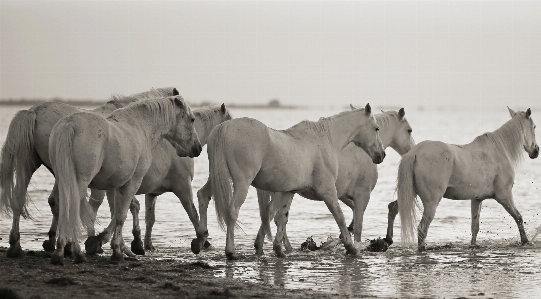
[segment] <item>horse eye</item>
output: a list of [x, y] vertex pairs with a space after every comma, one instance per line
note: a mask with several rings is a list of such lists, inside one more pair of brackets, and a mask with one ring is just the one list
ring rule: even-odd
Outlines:
[[408, 133], [412, 133], [412, 129], [408, 129], [408, 131], [407, 129]]
[[192, 117], [191, 120], [192, 124], [193, 122], [194, 124], [195, 118]]
[[374, 130], [379, 131], [379, 127]]

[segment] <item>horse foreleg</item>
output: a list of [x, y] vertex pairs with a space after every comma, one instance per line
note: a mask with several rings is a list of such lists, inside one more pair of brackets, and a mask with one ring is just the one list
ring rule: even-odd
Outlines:
[[338, 198], [351, 209], [353, 213], [353, 216], [351, 221], [348, 227], [348, 231], [351, 232], [353, 232], [354, 231], [355, 215], [354, 216], [355, 206], [353, 199], [352, 201], [349, 197], [346, 197], [342, 198]]
[[393, 228], [395, 219], [398, 214], [398, 203], [396, 200], [388, 204], [388, 221], [387, 234], [384, 240], [390, 245], [393, 243]]
[[192, 241], [191, 245], [191, 249], [194, 254], [198, 254], [201, 248], [205, 243], [208, 233], [207, 229], [200, 226], [200, 222], [199, 215], [195, 206], [193, 202], [193, 196], [191, 186], [191, 180], [186, 179], [173, 187], [173, 192], [179, 199], [182, 205], [187, 213], [190, 220], [191, 221], [196, 233], [197, 241]]
[[139, 217], [138, 217], [140, 209], [140, 204], [135, 195], [132, 199], [129, 209], [132, 215], [133, 223], [133, 227], [132, 232], [134, 239], [131, 244], [131, 251], [135, 254], [140, 255], [144, 255], [145, 251], [143, 247], [143, 243], [141, 237], [141, 231], [139, 223]]
[[347, 254], [356, 255], [358, 252], [353, 243], [350, 235], [347, 229], [345, 219], [342, 211], [339, 205], [335, 187], [336, 186], [332, 185], [327, 188], [324, 192], [319, 192], [319, 197], [323, 200], [336, 221], [341, 233], [341, 238], [344, 244]]
[[508, 213], [512, 216], [516, 223], [518, 227], [521, 240], [521, 242], [523, 245], [528, 243], [528, 238], [525, 232], [523, 219], [521, 215], [517, 209], [516, 208], [514, 203], [512, 194], [507, 194], [509, 195], [502, 197], [498, 197], [497, 195], [496, 201], [501, 204]]
[[197, 193], [199, 208], [200, 219], [199, 220], [199, 230], [202, 234], [201, 236], [197, 236], [197, 238], [192, 240], [191, 249], [194, 254], [198, 254], [203, 247], [209, 247], [210, 245], [207, 240], [208, 236], [207, 219], [207, 215], [208, 207], [212, 194], [211, 192], [210, 177], [205, 184]]
[[354, 242], [361, 242], [362, 229], [363, 223], [364, 214], [368, 203], [370, 199], [370, 189], [365, 190], [358, 190], [354, 196]]
[[471, 229], [472, 233], [471, 246], [475, 246], [476, 244], [476, 238], [479, 231], [480, 214], [482, 205], [482, 201], [473, 199], [472, 201], [471, 199], [471, 215], [472, 217], [471, 222], [472, 220]]
[[155, 249], [152, 243], [152, 232], [153, 226], [155, 222], [155, 208], [156, 200], [157, 196], [150, 194], [145, 194], [145, 222], [146, 226], [145, 237], [144, 242], [145, 250], [154, 251]]
[[89, 199], [89, 203], [92, 209], [93, 214], [93, 218], [91, 219], [92, 223], [87, 228], [87, 236], [94, 236], [95, 234], [95, 223], [97, 215], [98, 210], [101, 205], [103, 202], [105, 195], [105, 191], [91, 188], [91, 193]]
[[286, 234], [286, 227], [288, 220], [289, 212], [293, 197], [294, 193], [275, 193], [275, 199], [278, 200], [276, 204], [278, 205], [276, 216], [274, 217], [277, 228], [277, 232], [273, 244], [273, 248], [275, 252], [276, 256], [281, 258], [285, 257], [282, 246], [282, 243]]

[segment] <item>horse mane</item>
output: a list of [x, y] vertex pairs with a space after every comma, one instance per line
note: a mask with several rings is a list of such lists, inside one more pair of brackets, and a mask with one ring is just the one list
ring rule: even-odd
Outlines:
[[380, 129], [385, 129], [389, 127], [391, 123], [391, 122], [398, 121], [398, 117], [396, 113], [397, 112], [391, 111], [387, 112], [384, 112], [380, 114], [376, 114], [375, 116], [378, 126], [380, 126]]
[[522, 148], [524, 143], [524, 135], [520, 117], [514, 117], [505, 123], [498, 129], [492, 132], [486, 133], [475, 138], [474, 142], [476, 141], [485, 142], [489, 142], [492, 144], [506, 155], [514, 168], [522, 162], [523, 158]]
[[327, 117], [321, 117], [318, 121], [314, 121], [304, 120], [284, 131], [297, 130], [305, 130], [307, 129], [313, 132], [318, 136], [325, 136], [329, 137], [329, 130], [330, 126], [335, 119], [340, 116], [347, 114], [353, 113], [355, 111], [344, 111], [337, 114]]
[[[221, 106], [219, 105], [217, 106], [212, 106], [201, 108], [199, 108], [193, 111], [194, 115], [196, 115], [200, 117], [204, 127], [206, 134], [210, 134], [210, 133], [214, 127], [220, 123], [221, 121], [216, 118], [215, 115], [217, 114], [221, 115]], [[225, 117], [230, 116], [231, 119], [232, 117], [230, 113], [230, 112], [227, 108]]]
[[140, 101], [134, 102], [125, 107], [121, 109], [116, 110], [111, 113], [109, 117], [113, 118], [117, 115], [128, 115], [132, 118], [136, 115], [136, 117], [140, 117], [145, 118], [145, 116], [139, 115], [145, 110], [149, 111], [153, 115], [153, 124], [161, 124], [166, 127], [171, 127], [175, 123], [176, 119], [175, 109], [173, 101], [171, 101], [169, 97], [152, 97]]
[[126, 96], [121, 94], [115, 94], [111, 95], [111, 99], [105, 103], [107, 104], [112, 104], [117, 108], [121, 108], [126, 106], [134, 102], [147, 99], [164, 97], [169, 96], [166, 91], [154, 88], [153, 88], [147, 92], [140, 93], [135, 95]]

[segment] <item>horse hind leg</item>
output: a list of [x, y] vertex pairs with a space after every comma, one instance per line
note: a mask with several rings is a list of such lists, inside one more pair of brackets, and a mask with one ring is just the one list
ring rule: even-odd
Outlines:
[[393, 243], [393, 228], [395, 219], [398, 214], [398, 203], [396, 200], [388, 204], [388, 221], [387, 234], [384, 240], [388, 245], [394, 244]]
[[229, 260], [233, 260], [237, 258], [235, 251], [234, 234], [240, 208], [244, 202], [246, 198], [248, 191], [249, 184], [242, 184], [238, 183], [234, 185], [234, 189], [232, 201], [231, 205], [228, 212], [230, 217], [226, 220], [227, 232], [226, 245], [225, 252], [226, 256]]
[[197, 193], [198, 200], [199, 206], [199, 217], [200, 215], [199, 224], [199, 230], [202, 232], [200, 236], [197, 236], [197, 238], [192, 240], [191, 249], [194, 254], [198, 254], [202, 248], [207, 248], [212, 245], [207, 241], [208, 236], [207, 219], [207, 215], [208, 207], [212, 194], [211, 192], [210, 177], [205, 184]]
[[423, 215], [418, 228], [418, 251], [425, 251], [425, 242], [429, 227], [435, 215], [436, 209], [438, 205], [441, 198], [436, 199], [429, 201], [424, 201], [423, 199], [423, 204], [424, 208]]
[[133, 223], [133, 227], [132, 232], [134, 239], [131, 243], [131, 250], [134, 254], [139, 255], [145, 255], [145, 251], [143, 246], [143, 242], [141, 238], [141, 231], [139, 223], [139, 217], [138, 217], [140, 209], [140, 204], [134, 195], [130, 204], [129, 209], [132, 215]]
[[472, 233], [471, 246], [476, 246], [476, 238], [479, 231], [480, 214], [482, 205], [482, 201], [473, 199], [472, 201], [471, 199], [471, 214], [472, 218], [471, 231]]
[[58, 185], [56, 181], [55, 182], [53, 189], [48, 199], [49, 206], [50, 206], [53, 217], [51, 226], [48, 235], [49, 239], [44, 241], [42, 245], [43, 249], [47, 252], [55, 252], [56, 234], [57, 229], [59, 212], [58, 199]]
[[288, 220], [289, 212], [293, 197], [294, 193], [276, 193], [277, 200], [279, 199], [278, 203], [279, 207], [277, 213], [275, 217], [275, 221], [277, 228], [275, 239], [273, 243], [273, 248], [277, 257], [282, 258], [286, 256], [282, 247], [282, 244], [284, 240], [284, 236], [286, 235], [286, 227]]
[[105, 195], [106, 192], [102, 190], [99, 190], [91, 188], [91, 193], [89, 199], [89, 203], [92, 209], [92, 210], [94, 217], [90, 220], [92, 220], [92, 224], [87, 227], [87, 235], [90, 236], [95, 236], [95, 223], [97, 215], [98, 210], [101, 205], [103, 202]]
[[[112, 232], [114, 225], [114, 208], [115, 194], [115, 190], [108, 190], [104, 192], [107, 196], [108, 205], [109, 207], [111, 220], [107, 228], [96, 236], [92, 235], [88, 235], [87, 239], [85, 242], [85, 250], [87, 254], [92, 255], [99, 253], [103, 253], [102, 245], [107, 243], [111, 239]], [[92, 200], [91, 205], [92, 207]]]

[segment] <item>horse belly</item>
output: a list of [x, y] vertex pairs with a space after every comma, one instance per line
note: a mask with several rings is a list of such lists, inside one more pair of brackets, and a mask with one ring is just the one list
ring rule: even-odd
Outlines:
[[492, 161], [489, 156], [482, 152], [473, 152], [461, 151], [461, 153], [455, 156], [454, 160], [453, 171], [446, 191], [443, 197], [459, 200], [484, 199], [493, 197], [494, 191], [494, 183], [496, 174], [495, 161]]

